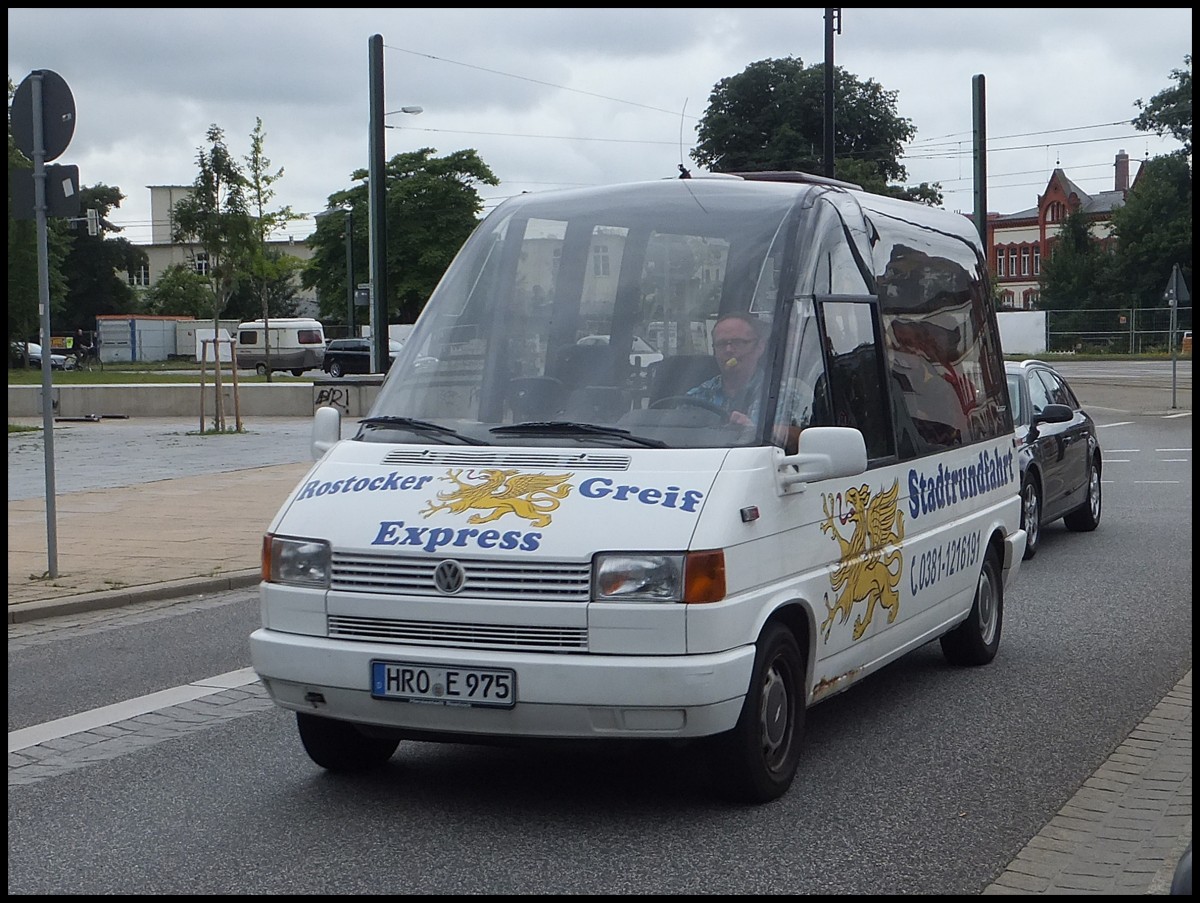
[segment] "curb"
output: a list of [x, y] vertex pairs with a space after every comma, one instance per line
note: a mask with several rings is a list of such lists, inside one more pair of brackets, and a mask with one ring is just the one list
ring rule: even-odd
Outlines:
[[255, 568], [230, 573], [215, 577], [192, 577], [121, 589], [77, 594], [61, 598], [40, 600], [9, 605], [8, 624], [21, 623], [42, 618], [114, 608], [145, 601], [158, 601], [211, 592], [218, 592], [255, 586], [261, 581], [261, 569]]

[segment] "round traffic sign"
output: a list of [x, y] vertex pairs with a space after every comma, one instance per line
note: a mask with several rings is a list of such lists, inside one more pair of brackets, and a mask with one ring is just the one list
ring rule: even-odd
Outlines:
[[35, 81], [41, 81], [41, 108], [44, 161], [52, 161], [63, 153], [72, 139], [75, 126], [75, 103], [69, 87], [63, 78], [53, 71], [44, 69], [34, 71], [22, 81], [14, 93], [10, 114], [11, 127], [14, 143], [31, 161], [34, 156], [34, 108], [33, 97]]

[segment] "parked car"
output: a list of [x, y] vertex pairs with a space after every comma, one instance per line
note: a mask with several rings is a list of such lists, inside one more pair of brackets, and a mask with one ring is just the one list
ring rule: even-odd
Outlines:
[[1083, 409], [1064, 377], [1048, 364], [1034, 360], [1005, 363], [1019, 453], [1022, 503], [1021, 526], [1026, 530], [1027, 540], [1024, 559], [1032, 559], [1039, 547], [1043, 528], [1061, 517], [1069, 531], [1094, 531], [1100, 521], [1102, 505], [1101, 479], [1102, 454], [1094, 421]]
[[[42, 364], [42, 348], [40, 344], [31, 342], [12, 342], [11, 347], [11, 357], [14, 364], [19, 366], [22, 360], [27, 358], [28, 366], [41, 368]], [[66, 355], [52, 352], [50, 357], [52, 370], [72, 370], [76, 368], [77, 360], [74, 355]]]
[[[330, 340], [326, 346], [321, 369], [335, 379], [347, 374], [366, 374], [371, 372], [370, 361], [370, 338], [348, 338]], [[389, 369], [402, 347], [402, 342], [389, 338], [389, 360], [387, 365]]]

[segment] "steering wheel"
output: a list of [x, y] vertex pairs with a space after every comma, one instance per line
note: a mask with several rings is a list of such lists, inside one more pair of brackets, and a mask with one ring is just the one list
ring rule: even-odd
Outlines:
[[698, 397], [686, 395], [664, 396], [649, 405], [653, 409], [688, 407], [696, 407], [716, 414], [727, 420], [729, 415], [721, 406]]

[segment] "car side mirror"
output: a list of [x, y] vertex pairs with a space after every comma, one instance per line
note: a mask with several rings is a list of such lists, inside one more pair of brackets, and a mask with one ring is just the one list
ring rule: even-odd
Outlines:
[[341, 439], [341, 414], [338, 408], [326, 405], [315, 409], [314, 416], [311, 447], [311, 454], [314, 460], [320, 460], [328, 450]]
[[1074, 410], [1067, 405], [1052, 403], [1046, 405], [1042, 410], [1033, 414], [1031, 421], [1031, 426], [1035, 426], [1040, 422], [1053, 423], [1061, 423], [1070, 421], [1074, 416]]

